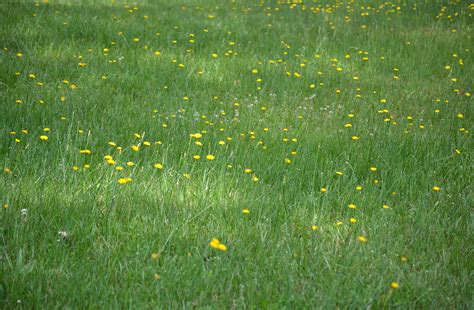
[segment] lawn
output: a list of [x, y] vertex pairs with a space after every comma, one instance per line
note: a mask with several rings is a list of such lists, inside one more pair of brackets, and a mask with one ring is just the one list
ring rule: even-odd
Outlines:
[[473, 308], [474, 271], [472, 130], [473, 25], [474, 5], [467, 1], [414, 0], [380, 1], [352, 0], [276, 1], [148, 0], [129, 2], [118, 0], [54, 0], [46, 1], [10, 1], [0, 4], [0, 308], [372, 308]]

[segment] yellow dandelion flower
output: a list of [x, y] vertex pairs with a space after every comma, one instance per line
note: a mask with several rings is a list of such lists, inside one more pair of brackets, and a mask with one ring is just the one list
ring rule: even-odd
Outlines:
[[214, 155], [208, 154], [210, 155], [206, 155], [206, 159], [210, 161], [215, 160], [216, 157]]
[[154, 168], [159, 169], [157, 170], [162, 170], [164, 166], [162, 166], [164, 165], [160, 163], [156, 163], [154, 166]]
[[242, 210], [242, 213], [245, 214], [249, 214], [250, 212], [250, 210], [246, 208]]
[[46, 135], [42, 135], [38, 138], [43, 141], [46, 141], [50, 138]]
[[360, 237], [357, 237], [357, 240], [363, 243], [366, 243], [368, 240], [367, 241], [366, 237], [362, 236], [358, 236]]
[[397, 282], [393, 282], [390, 284], [390, 288], [393, 289], [398, 289], [399, 288], [399, 284]]

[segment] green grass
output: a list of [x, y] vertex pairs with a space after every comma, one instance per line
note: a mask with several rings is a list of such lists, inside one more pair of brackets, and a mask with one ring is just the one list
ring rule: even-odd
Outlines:
[[[4, 308], [97, 308], [200, 307], [219, 308], [330, 308], [339, 307], [472, 308], [473, 243], [472, 144], [473, 11], [466, 1], [355, 1], [317, 1], [294, 5], [272, 1], [142, 1], [137, 5], [118, 0], [88, 1], [52, 0], [48, 3], [10, 2], [0, 5], [0, 166], [0, 230], [0, 305]], [[214, 237], [228, 248], [225, 252], [209, 246]], [[132, 182], [118, 184], [122, 178], [131, 178]], [[114, 162], [106, 163], [105, 156], [110, 155]], [[201, 132], [201, 139], [189, 136]]]

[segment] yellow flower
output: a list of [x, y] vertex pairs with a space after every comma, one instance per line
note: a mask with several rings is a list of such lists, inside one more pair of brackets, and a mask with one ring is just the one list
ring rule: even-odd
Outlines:
[[316, 225], [312, 225], [311, 228], [311, 230], [315, 231], [319, 229], [320, 228]]
[[163, 165], [160, 163], [156, 163], [154, 166], [154, 168], [161, 170], [163, 169]]
[[259, 178], [258, 177], [254, 175], [252, 178], [253, 183], [254, 182], [258, 182], [259, 180]]
[[258, 74], [258, 70], [257, 69], [253, 69], [252, 68], [251, 73], [255, 75]]
[[85, 150], [80, 150], [81, 155], [82, 154], [86, 154], [87, 155], [91, 154], [91, 150], [87, 149], [83, 149]]
[[249, 214], [250, 213], [249, 209], [246, 208], [242, 210], [242, 213], [245, 214]]
[[209, 245], [213, 248], [223, 251], [227, 251], [227, 247], [218, 240], [219, 239], [214, 238], [210, 241]]
[[370, 171], [374, 172], [378, 170], [377, 169], [376, 167], [370, 167]]
[[354, 204], [352, 203], [347, 206], [351, 209], [355, 209], [358, 207]]
[[195, 160], [200, 160], [201, 158], [201, 156], [199, 155], [194, 155], [193, 158]]
[[357, 221], [357, 219], [355, 218], [351, 218], [348, 220], [352, 223], [356, 223]]
[[210, 161], [214, 160], [215, 158], [215, 156], [210, 154], [208, 155], [206, 155], [206, 159]]
[[130, 183], [134, 180], [133, 179], [129, 177], [124, 177], [126, 178], [120, 178], [118, 181], [119, 184], [125, 184]]
[[160, 253], [152, 253], [151, 255], [151, 259], [154, 260], [158, 260], [160, 256]]
[[46, 141], [50, 138], [49, 137], [45, 135], [42, 135], [38, 138], [43, 141]]
[[252, 173], [252, 170], [248, 168], [247, 168], [243, 171], [246, 173]]
[[391, 288], [394, 289], [398, 289], [399, 288], [399, 284], [396, 282], [392, 282], [390, 285]]
[[320, 190], [321, 193], [326, 193], [327, 191], [328, 190], [324, 187], [323, 186]]
[[136, 145], [132, 145], [132, 147], [131, 147], [133, 151], [137, 152], [138, 150], [139, 152], [140, 147]]
[[366, 243], [368, 241], [364, 236], [360, 236], [356, 238], [358, 239], [357, 240], [363, 243]]
[[433, 190], [438, 192], [439, 191], [442, 189], [438, 186], [433, 186], [432, 188]]

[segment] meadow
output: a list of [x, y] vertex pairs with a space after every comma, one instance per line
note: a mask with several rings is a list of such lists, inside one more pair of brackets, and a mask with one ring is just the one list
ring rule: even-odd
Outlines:
[[396, 0], [392, 1], [344, 0], [295, 1], [99, 0], [94, 1], [52, 0], [48, 1], [10, 1], [0, 4], [0, 307], [5, 308], [405, 308], [473, 308], [473, 253], [472, 122], [473, 32], [474, 3], [458, 0]]

